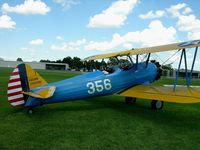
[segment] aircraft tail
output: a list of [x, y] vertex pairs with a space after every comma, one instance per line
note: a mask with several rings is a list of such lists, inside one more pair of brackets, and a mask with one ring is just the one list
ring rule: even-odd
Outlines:
[[7, 92], [8, 98], [8, 102], [13, 106], [24, 106], [25, 103], [28, 97], [29, 96], [22, 93], [24, 92], [28, 92], [32, 89], [43, 85], [47, 84], [47, 83], [36, 71], [32, 69], [32, 67], [26, 64], [20, 64], [15, 68], [11, 74], [8, 84], [8, 88]]

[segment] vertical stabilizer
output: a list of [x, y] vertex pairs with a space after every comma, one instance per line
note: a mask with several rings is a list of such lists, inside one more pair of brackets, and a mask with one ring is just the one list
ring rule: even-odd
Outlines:
[[8, 88], [7, 92], [8, 98], [8, 102], [13, 106], [24, 106], [25, 103], [28, 97], [29, 96], [22, 93], [23, 92], [28, 92], [32, 89], [46, 84], [48, 83], [34, 70], [28, 65], [26, 64], [20, 64], [15, 68], [11, 74], [8, 84]]

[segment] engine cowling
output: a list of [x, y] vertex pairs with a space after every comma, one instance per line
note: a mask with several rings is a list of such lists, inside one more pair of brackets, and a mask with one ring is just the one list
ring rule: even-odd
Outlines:
[[151, 60], [151, 62], [155, 64], [157, 68], [157, 75], [155, 79], [155, 80], [159, 80], [160, 79], [162, 75], [162, 71], [163, 71], [161, 67], [160, 63], [155, 60]]

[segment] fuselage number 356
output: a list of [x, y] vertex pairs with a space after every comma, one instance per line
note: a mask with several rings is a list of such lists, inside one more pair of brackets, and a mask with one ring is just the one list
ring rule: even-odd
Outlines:
[[91, 82], [88, 82], [86, 86], [88, 87], [88, 93], [90, 94], [94, 94], [96, 92], [102, 92], [104, 90], [110, 90], [112, 87], [110, 80], [111, 79], [106, 79], [102, 80], [99, 80]]

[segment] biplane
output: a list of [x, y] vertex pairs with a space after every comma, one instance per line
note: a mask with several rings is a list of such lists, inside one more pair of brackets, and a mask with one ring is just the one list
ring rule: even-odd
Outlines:
[[[200, 102], [200, 87], [190, 86], [194, 66], [197, 55], [198, 48], [200, 45], [200, 40], [192, 40], [194, 41], [182, 42], [159, 46], [132, 49], [118, 52], [97, 55], [85, 58], [84, 60], [87, 61], [101, 60], [114, 58], [118, 61], [119, 65], [111, 66], [113, 65], [108, 66], [102, 70], [98, 70], [86, 73], [67, 79], [52, 83], [48, 83], [34, 70], [28, 64], [21, 64], [16, 67], [12, 73], [8, 85], [8, 102], [13, 106], [22, 106], [28, 108], [26, 112], [30, 114], [33, 112], [33, 108], [41, 105], [62, 102], [78, 100], [94, 97], [116, 94], [125, 97], [125, 102], [129, 104], [135, 103], [137, 97], [139, 98], [151, 100], [151, 105], [152, 109], [162, 109], [164, 101], [168, 102], [185, 103], [196, 103]], [[170, 51], [181, 51], [181, 54], [174, 85], [164, 85], [160, 86], [152, 85], [154, 81], [159, 79], [162, 73], [161, 65], [157, 62], [150, 60], [151, 53]], [[177, 85], [181, 64], [184, 57], [186, 77], [187, 84], [185, 86]], [[187, 65], [186, 49], [191, 49], [191, 47], [195, 49], [192, 65], [189, 73]], [[119, 58], [124, 56], [128, 57], [130, 63], [128, 65], [120, 64]], [[142, 54], [148, 54], [144, 61], [139, 61], [139, 56]], [[136, 58], [133, 61], [132, 57]]]

